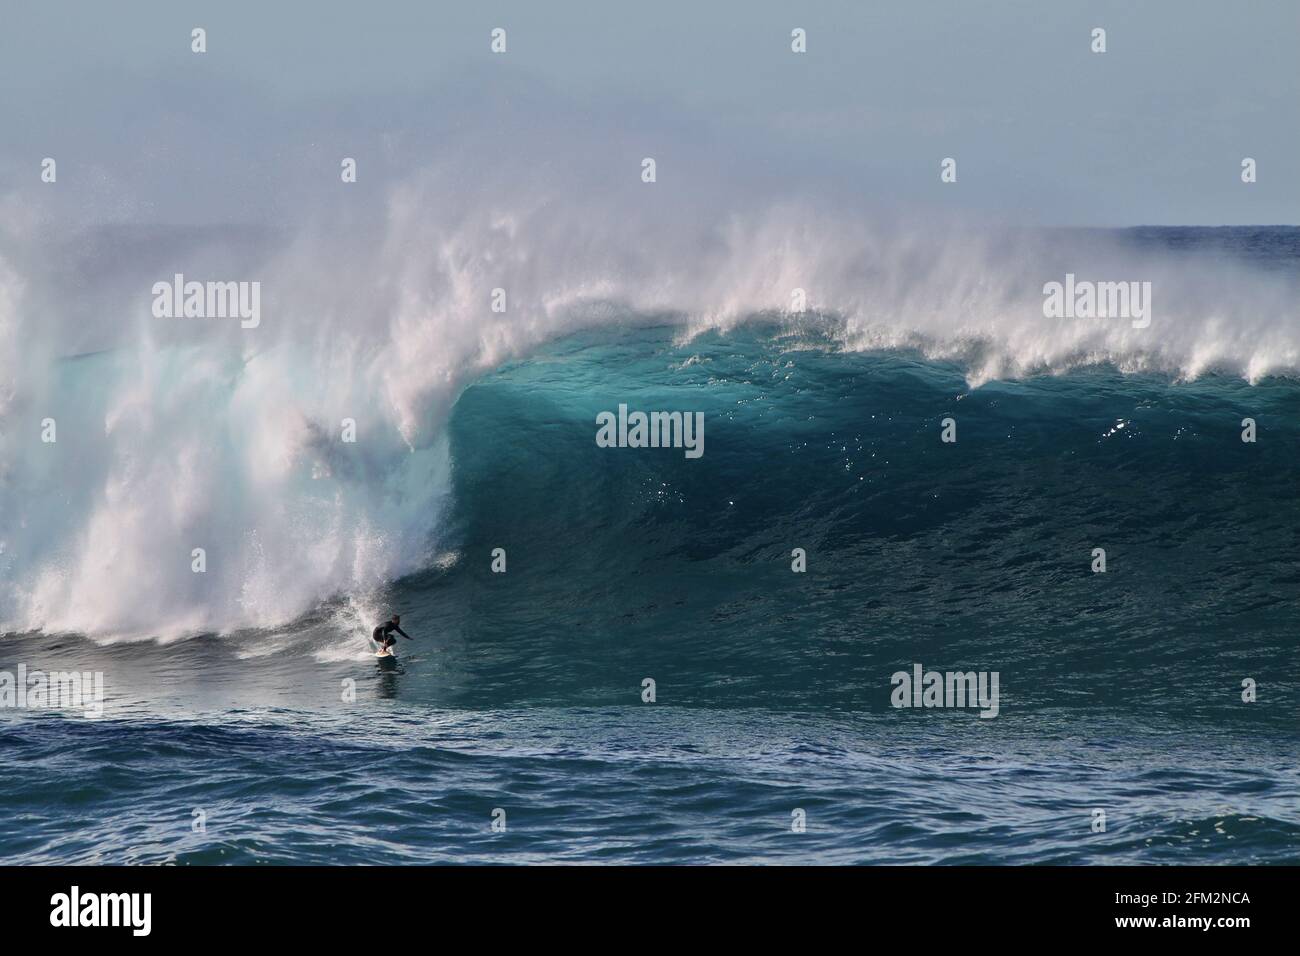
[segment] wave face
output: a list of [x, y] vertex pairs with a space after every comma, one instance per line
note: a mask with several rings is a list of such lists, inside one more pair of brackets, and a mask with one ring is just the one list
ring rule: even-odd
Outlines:
[[[533, 180], [501, 187], [500, 198], [448, 201], [447, 170], [432, 170], [394, 191], [383, 220], [286, 236], [255, 230], [137, 230], [93, 232], [27, 248], [21, 225], [11, 226], [0, 260], [0, 317], [5, 333], [0, 531], [0, 627], [8, 631], [76, 632], [110, 640], [277, 627], [340, 595], [365, 604], [385, 583], [438, 561], [451, 470], [445, 422], [463, 388], [493, 369], [574, 331], [671, 323], [684, 338], [734, 329], [755, 318], [817, 333], [820, 348], [869, 352], [906, 350], [960, 367], [967, 387], [1099, 365], [1187, 380], [1214, 372], [1254, 382], [1300, 368], [1300, 324], [1295, 322], [1297, 229], [1263, 229], [1030, 232], [969, 225], [866, 220], [791, 202], [757, 215], [734, 215], [716, 201], [651, 209], [615, 193], [598, 199], [627, 215], [598, 214], [591, 198], [556, 207]], [[255, 276], [262, 282], [264, 321], [254, 330], [230, 320], [159, 320], [150, 315], [150, 288], [177, 272], [204, 279]], [[1120, 320], [1044, 319], [1042, 287], [1067, 275], [1152, 282], [1151, 326]], [[791, 314], [794, 289], [805, 290], [809, 312]], [[506, 314], [488, 308], [495, 288], [506, 290]], [[57, 423], [57, 442], [38, 441], [46, 418]], [[343, 420], [356, 421], [358, 441], [340, 442]], [[192, 571], [193, 549], [206, 551], [206, 573]]]
[[[962, 367], [895, 353], [865, 355], [837, 350], [821, 336], [767, 326], [672, 343], [667, 330], [571, 337], [534, 360], [506, 368], [465, 391], [451, 424], [456, 521], [450, 532], [463, 561], [402, 584], [394, 599], [412, 599], [450, 632], [508, 651], [506, 667], [477, 675], [463, 703], [482, 707], [534, 698], [533, 686], [572, 703], [643, 671], [672, 674], [674, 693], [698, 703], [737, 707], [756, 700], [790, 709], [886, 708], [880, 682], [908, 661], [964, 663], [977, 670], [1015, 669], [1018, 707], [1064, 706], [1082, 700], [1139, 716], [1144, 710], [1213, 715], [1221, 728], [1246, 718], [1223, 682], [1244, 667], [1281, 675], [1293, 651], [1292, 616], [1300, 588], [1293, 555], [1300, 533], [1290, 484], [1300, 461], [1300, 427], [1292, 413], [1300, 386], [1279, 378], [1253, 386], [1221, 375], [1186, 384], [1103, 368], [967, 389]], [[638, 409], [701, 409], [706, 423], [705, 454], [689, 461], [680, 450], [599, 449], [593, 441], [596, 414], [621, 402]], [[489, 572], [491, 551], [499, 546], [509, 553], [508, 580]], [[1253, 445], [1240, 439], [1246, 417], [1268, 432]], [[791, 573], [794, 548], [807, 551], [809, 572]], [[1094, 548], [1106, 549], [1108, 573], [1092, 573]], [[956, 422], [957, 442], [940, 442], [941, 421]]]

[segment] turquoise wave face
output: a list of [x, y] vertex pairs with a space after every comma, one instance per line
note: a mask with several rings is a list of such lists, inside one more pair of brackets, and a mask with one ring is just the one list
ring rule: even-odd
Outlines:
[[[666, 328], [571, 337], [466, 389], [448, 422], [452, 482], [440, 561], [392, 585], [383, 597], [413, 636], [396, 663], [377, 663], [331, 604], [286, 629], [175, 642], [100, 646], [73, 636], [5, 642], [0, 665], [104, 671], [108, 693], [104, 718], [0, 714], [5, 772], [0, 797], [26, 824], [0, 836], [0, 856], [10, 861], [351, 862], [514, 860], [921, 862], [1293, 862], [1300, 829], [1294, 768], [1296, 515], [1292, 485], [1300, 459], [1296, 383], [1208, 378], [1184, 384], [1099, 370], [968, 389], [961, 369], [899, 353], [845, 354], [828, 339], [761, 326], [678, 344]], [[622, 406], [630, 411], [703, 413], [704, 453], [692, 459], [683, 448], [600, 447], [597, 418]], [[982, 719], [978, 708], [895, 707], [895, 676], [925, 670], [998, 674], [997, 717]], [[497, 808], [512, 821], [504, 834], [490, 829]], [[1256, 421], [1256, 442], [1242, 442], [1244, 418]], [[193, 810], [204, 810], [208, 831], [191, 830]], [[1095, 809], [1107, 813], [1108, 830], [1092, 832]], [[1243, 682], [1254, 682], [1258, 700], [1243, 702]], [[84, 818], [116, 821], [88, 832]], [[808, 831], [790, 832], [799, 811]]]
[[[959, 370], [898, 355], [847, 355], [817, 342], [756, 332], [673, 345], [665, 333], [568, 341], [533, 361], [504, 369], [465, 392], [451, 424], [460, 564], [407, 581], [398, 591], [501, 665], [466, 682], [466, 704], [616, 703], [646, 674], [669, 674], [674, 699], [699, 705], [889, 710], [889, 675], [916, 662], [935, 668], [1002, 672], [1004, 699], [1021, 712], [1084, 707], [1281, 727], [1296, 689], [1289, 677], [1297, 520], [1290, 484], [1300, 459], [1293, 411], [1300, 389], [1283, 380], [1251, 387], [1227, 378], [1180, 384], [1096, 371], [967, 390]], [[596, 416], [621, 404], [633, 409], [703, 411], [706, 452], [694, 461], [675, 449], [598, 448]], [[1245, 709], [1239, 698], [1241, 680], [1267, 674], [1276, 707]], [[490, 573], [493, 548], [508, 553], [507, 574]], [[1245, 418], [1256, 420], [1257, 441], [1242, 442]], [[806, 573], [792, 572], [795, 548], [806, 552]], [[1106, 572], [1094, 573], [1094, 549], [1105, 550]], [[956, 441], [941, 441], [949, 418]]]

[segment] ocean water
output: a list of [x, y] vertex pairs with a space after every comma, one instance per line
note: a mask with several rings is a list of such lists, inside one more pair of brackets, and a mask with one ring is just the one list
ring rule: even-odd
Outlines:
[[[0, 670], [103, 672], [103, 715], [64, 709], [0, 708], [0, 861], [14, 863], [1300, 863], [1300, 765], [1297, 761], [1300, 418], [1300, 229], [1150, 229], [1075, 233], [1034, 244], [1042, 270], [985, 248], [940, 296], [934, 265], [913, 266], [905, 284], [882, 269], [898, 259], [844, 256], [844, 304], [818, 298], [802, 316], [744, 294], [723, 320], [686, 307], [658, 311], [602, 285], [576, 318], [510, 336], [526, 319], [483, 318], [469, 348], [444, 324], [432, 358], [409, 340], [392, 376], [341, 373], [351, 351], [327, 352], [300, 327], [255, 354], [204, 341], [90, 343], [50, 359], [41, 388], [23, 381], [6, 408], [0, 525]], [[1074, 261], [1138, 263], [1130, 277], [1157, 276], [1152, 325], [1042, 318], [1040, 286]], [[598, 448], [596, 415], [618, 408], [704, 413], [705, 451]], [[892, 674], [924, 668], [999, 673], [999, 711], [892, 707]], [[15, 422], [40, 404], [55, 408], [60, 438], [43, 460]], [[412, 636], [392, 663], [374, 659], [365, 635], [392, 611]], [[350, 406], [363, 409], [355, 447], [329, 433]], [[207, 544], [208, 572], [191, 571], [195, 543]], [[1093, 548], [1106, 549], [1106, 573], [1092, 573]], [[1242, 442], [1243, 418], [1257, 421], [1258, 441]], [[806, 550], [807, 572], [792, 572], [794, 548]], [[939, 441], [949, 416], [958, 440]]]

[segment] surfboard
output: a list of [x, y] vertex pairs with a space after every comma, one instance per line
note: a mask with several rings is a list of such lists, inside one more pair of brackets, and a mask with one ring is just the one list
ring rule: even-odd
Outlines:
[[381, 648], [380, 650], [375, 652], [375, 656], [378, 658], [394, 658], [396, 657], [391, 648]]

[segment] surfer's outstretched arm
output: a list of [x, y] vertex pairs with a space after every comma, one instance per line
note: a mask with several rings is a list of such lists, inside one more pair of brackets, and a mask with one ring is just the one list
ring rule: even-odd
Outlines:
[[394, 628], [400, 635], [409, 640], [413, 640], [410, 636], [405, 633], [399, 626], [394, 625]]

